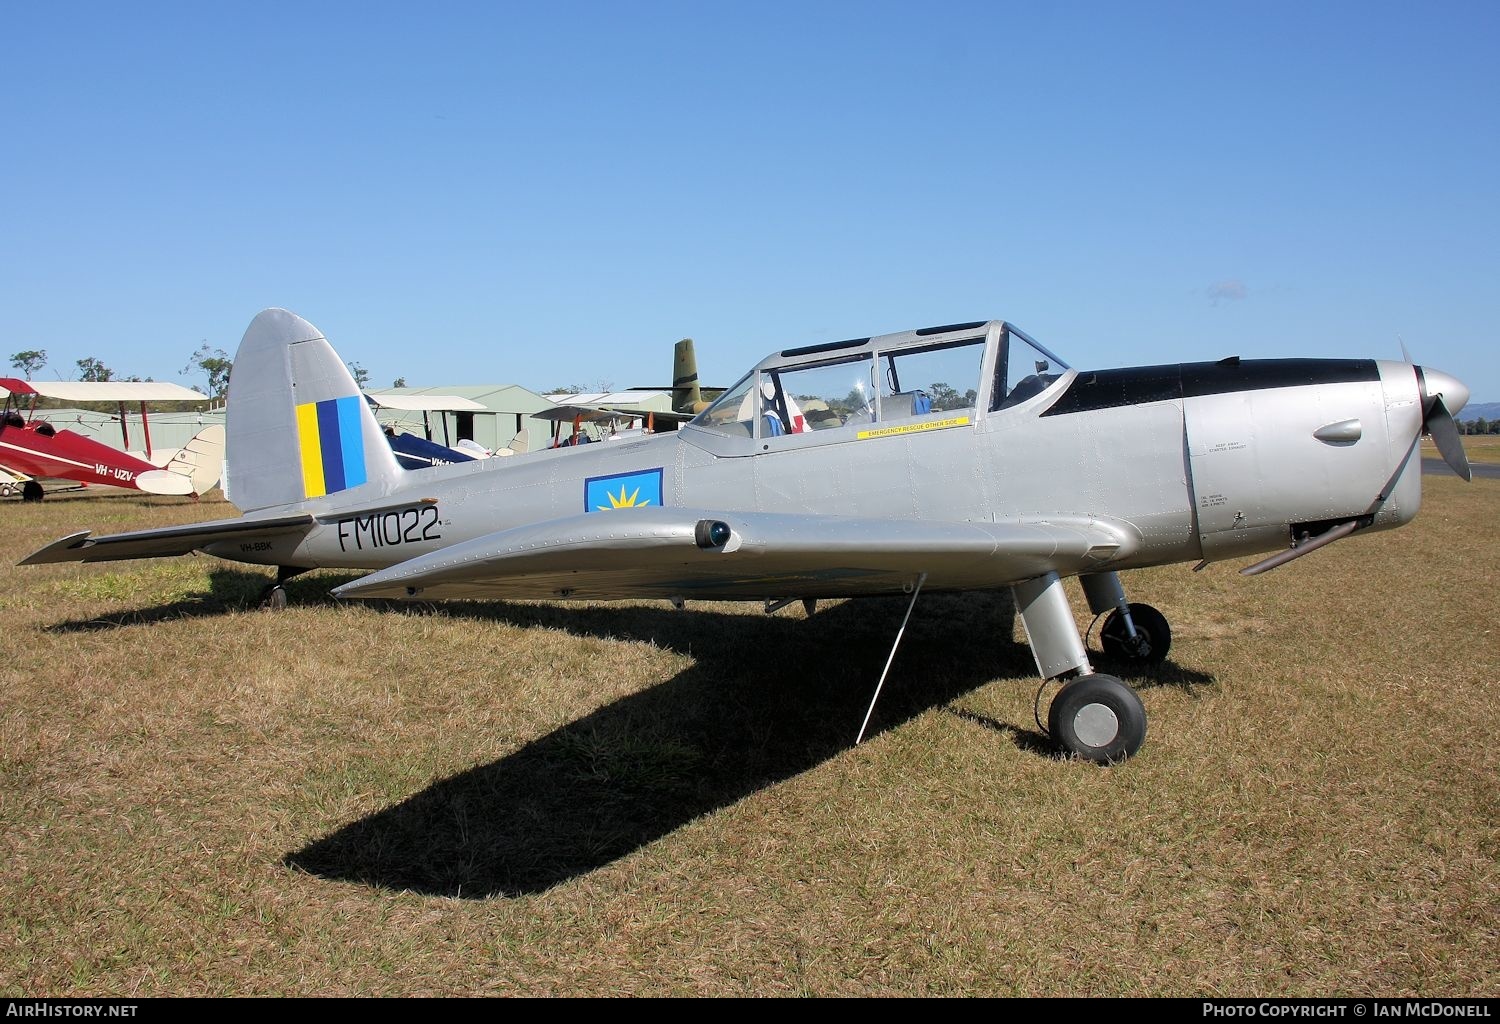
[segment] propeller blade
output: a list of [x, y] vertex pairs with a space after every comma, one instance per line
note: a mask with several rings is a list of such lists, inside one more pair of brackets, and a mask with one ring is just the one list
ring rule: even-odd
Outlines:
[[1459, 476], [1468, 482], [1472, 482], [1472, 472], [1455, 422], [1440, 395], [1433, 399], [1424, 421], [1424, 427], [1435, 443], [1446, 464]]

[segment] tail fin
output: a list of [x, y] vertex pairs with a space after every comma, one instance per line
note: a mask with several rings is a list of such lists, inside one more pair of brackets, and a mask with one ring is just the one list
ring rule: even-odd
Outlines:
[[693, 339], [685, 338], [676, 343], [674, 350], [672, 410], [679, 413], [695, 413], [701, 411], [703, 406], [701, 395]]
[[316, 327], [284, 309], [267, 309], [256, 316], [246, 332], [233, 362], [227, 407], [226, 496], [243, 511], [291, 504], [364, 485], [386, 494], [401, 480], [402, 472], [379, 426], [346, 366]]
[[223, 471], [225, 450], [225, 429], [222, 425], [211, 424], [200, 431], [172, 457], [165, 468], [169, 471], [187, 477], [191, 483], [193, 493], [200, 496], [218, 484]]

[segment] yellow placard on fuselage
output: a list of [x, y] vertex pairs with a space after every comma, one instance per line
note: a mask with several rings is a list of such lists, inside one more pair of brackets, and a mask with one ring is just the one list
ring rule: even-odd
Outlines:
[[971, 421], [970, 416], [959, 416], [944, 419], [874, 428], [867, 430], [862, 430], [857, 433], [857, 439], [867, 439], [953, 428], [968, 425]]

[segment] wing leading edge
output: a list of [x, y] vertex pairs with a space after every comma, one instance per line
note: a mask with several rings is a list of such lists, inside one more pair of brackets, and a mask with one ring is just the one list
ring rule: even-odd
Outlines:
[[888, 520], [797, 514], [737, 513], [676, 508], [641, 508], [592, 513], [501, 531], [394, 565], [335, 589], [339, 597], [439, 599], [556, 598], [597, 599], [666, 598], [743, 599], [850, 596], [901, 593], [919, 573], [927, 573], [926, 590], [956, 590], [998, 587], [1055, 571], [1065, 575], [1097, 570], [1137, 549], [1142, 535], [1126, 522], [1086, 516], [1037, 517], [989, 523]]

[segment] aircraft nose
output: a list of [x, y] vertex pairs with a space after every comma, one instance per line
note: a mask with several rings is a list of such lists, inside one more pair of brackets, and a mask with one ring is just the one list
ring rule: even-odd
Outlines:
[[1466, 404], [1471, 396], [1468, 388], [1456, 378], [1440, 371], [1423, 367], [1421, 370], [1427, 397], [1441, 396], [1444, 404], [1450, 414], [1457, 414]]

